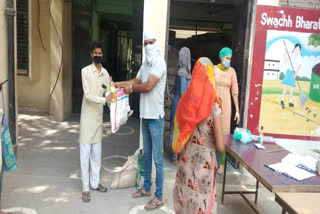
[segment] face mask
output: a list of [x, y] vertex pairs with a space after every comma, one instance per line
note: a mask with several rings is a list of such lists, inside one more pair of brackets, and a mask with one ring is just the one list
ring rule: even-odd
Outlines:
[[149, 44], [145, 46], [145, 51], [146, 55], [149, 55], [149, 57], [156, 48], [156, 45], [154, 44], [150, 45], [152, 44]]
[[157, 48], [156, 44], [149, 44], [146, 46], [145, 47], [146, 58], [147, 62], [151, 62], [152, 60], [156, 54], [158, 49]]
[[100, 56], [94, 56], [93, 59], [94, 62], [98, 64], [100, 64], [102, 62], [103, 58]]
[[231, 61], [229, 60], [223, 60], [222, 63], [225, 68], [229, 68], [230, 66]]

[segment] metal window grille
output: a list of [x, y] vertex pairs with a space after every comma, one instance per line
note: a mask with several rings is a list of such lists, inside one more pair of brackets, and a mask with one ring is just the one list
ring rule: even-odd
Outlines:
[[16, 0], [17, 18], [17, 61], [18, 75], [28, 76], [29, 74], [29, 0]]

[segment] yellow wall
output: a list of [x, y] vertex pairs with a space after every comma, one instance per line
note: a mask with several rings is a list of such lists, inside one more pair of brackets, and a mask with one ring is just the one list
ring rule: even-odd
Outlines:
[[[71, 103], [72, 97], [72, 38], [71, 7], [71, 1], [67, 3], [63, 0], [57, 0], [52, 2], [51, 9], [52, 19], [50, 19], [50, 87], [50, 91], [54, 90], [49, 105], [49, 112], [56, 120], [61, 121], [65, 119], [70, 116], [72, 107]], [[59, 70], [61, 70], [59, 78], [56, 85], [56, 81], [59, 74]], [[60, 64], [62, 66], [60, 69]]]
[[[29, 25], [30, 32], [29, 36], [30, 48], [29, 53], [31, 58], [30, 71], [29, 77], [23, 76], [18, 76], [17, 80], [18, 102], [20, 110], [25, 110], [38, 111], [48, 113], [56, 119], [60, 121], [65, 119], [71, 114], [72, 74], [72, 45], [71, 8], [71, 1], [68, 3], [62, 0], [54, 0], [50, 6], [48, 0], [39, 0], [40, 4], [36, 1], [30, 1], [29, 14]], [[62, 62], [62, 67], [56, 87], [52, 96], [49, 95], [53, 89], [59, 73], [61, 62]], [[49, 10], [51, 11], [51, 18]], [[63, 56], [63, 61], [61, 60]]]
[[29, 1], [31, 5], [29, 7], [29, 34], [30, 38], [29, 40], [31, 61], [30, 68], [30, 77], [22, 76], [17, 76], [17, 86], [18, 102], [19, 108], [23, 108], [27, 107], [29, 109], [44, 112], [48, 112], [49, 102], [49, 77], [50, 67], [49, 54], [50, 50], [49, 43], [49, 21], [48, 4], [48, 0], [40, 0], [40, 6], [37, 1]]

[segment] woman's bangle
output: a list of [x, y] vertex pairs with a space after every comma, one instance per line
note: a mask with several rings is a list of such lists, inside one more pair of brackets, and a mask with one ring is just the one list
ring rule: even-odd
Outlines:
[[132, 85], [131, 83], [130, 85], [130, 92], [132, 93], [133, 92]]

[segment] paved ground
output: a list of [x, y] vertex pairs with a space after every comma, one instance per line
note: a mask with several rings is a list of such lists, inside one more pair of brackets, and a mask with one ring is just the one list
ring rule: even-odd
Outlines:
[[[40, 116], [20, 114], [19, 119], [19, 133], [20, 139], [18, 155], [18, 170], [12, 173], [5, 173], [2, 196], [2, 207], [11, 210], [16, 210], [16, 213], [45, 214], [57, 213], [66, 214], [91, 213], [100, 214], [125, 214], [148, 213], [141, 209], [148, 199], [131, 199], [131, 193], [136, 189], [132, 188], [111, 190], [106, 194], [91, 192], [92, 201], [86, 204], [81, 201], [81, 185], [79, 165], [79, 148], [78, 144], [79, 126], [79, 115], [75, 115], [66, 122], [56, 122], [44, 115]], [[131, 118], [127, 125], [120, 130], [116, 135], [111, 135], [109, 123], [105, 123], [105, 135], [103, 142], [101, 182], [110, 187], [116, 169], [124, 164], [126, 157], [133, 154], [139, 146], [139, 120]], [[217, 179], [217, 189], [219, 205], [218, 214], [248, 214], [253, 213], [241, 197], [229, 195], [225, 196], [225, 205], [220, 204], [222, 176]], [[168, 202], [163, 209], [152, 213], [173, 213], [172, 195], [175, 176], [175, 167], [166, 160], [165, 167], [164, 199]], [[247, 173], [242, 174], [233, 169], [228, 169], [227, 189], [253, 189], [255, 182]], [[263, 213], [281, 213], [281, 209], [274, 201], [274, 195], [261, 186], [258, 204], [257, 208]]]

